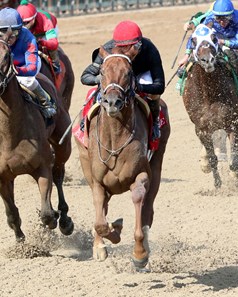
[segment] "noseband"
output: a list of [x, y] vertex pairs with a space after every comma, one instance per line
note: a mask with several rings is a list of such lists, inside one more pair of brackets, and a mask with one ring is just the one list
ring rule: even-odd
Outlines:
[[9, 82], [13, 77], [15, 74], [13, 67], [12, 58], [10, 53], [10, 49], [8, 43], [3, 40], [0, 39], [0, 43], [2, 43], [7, 46], [8, 50], [9, 60], [7, 71], [5, 74], [0, 68], [0, 78], [1, 76], [0, 83], [0, 89], [2, 90], [0, 94], [0, 96], [4, 93], [7, 86]]
[[[123, 94], [125, 98], [125, 102], [122, 106], [121, 108], [128, 103], [129, 99], [133, 94], [134, 96], [134, 92], [132, 88], [132, 85], [130, 84], [129, 88], [126, 89], [124, 88], [120, 85], [116, 83], [110, 83], [103, 89], [101, 89], [102, 95], [103, 98], [109, 89], [114, 89], [118, 88]], [[132, 63], [129, 57], [125, 55], [121, 54], [111, 54], [107, 56], [106, 56], [103, 62], [103, 63], [109, 59], [115, 57], [120, 57], [126, 59], [131, 66]], [[128, 94], [130, 95], [127, 95]]]

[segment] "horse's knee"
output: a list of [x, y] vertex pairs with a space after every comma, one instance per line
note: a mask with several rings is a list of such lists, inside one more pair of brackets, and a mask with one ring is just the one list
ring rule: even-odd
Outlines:
[[110, 233], [111, 231], [108, 224], [95, 224], [95, 227], [94, 225], [95, 230], [100, 237], [107, 237]]

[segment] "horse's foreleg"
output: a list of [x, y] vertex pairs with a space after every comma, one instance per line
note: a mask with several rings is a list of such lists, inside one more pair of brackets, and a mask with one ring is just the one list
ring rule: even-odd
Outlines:
[[135, 265], [136, 268], [139, 269], [145, 267], [148, 261], [148, 253], [143, 245], [144, 235], [142, 228], [142, 209], [145, 197], [150, 185], [149, 180], [148, 174], [146, 173], [142, 173], [137, 176], [135, 182], [131, 185], [130, 189], [132, 193], [132, 200], [134, 204], [135, 208], [135, 233], [134, 231], [135, 244], [133, 254], [133, 261]]
[[1, 179], [0, 184], [0, 193], [4, 203], [7, 217], [7, 222], [10, 228], [14, 231], [16, 239], [19, 242], [24, 240], [25, 236], [20, 227], [21, 227], [21, 220], [19, 214], [18, 208], [16, 206], [14, 202], [14, 182], [12, 181], [2, 181]]
[[110, 241], [110, 236], [111, 230], [109, 225], [106, 220], [106, 217], [108, 209], [108, 202], [109, 198], [104, 188], [99, 184], [95, 182], [94, 181], [92, 189], [93, 195], [93, 199], [96, 215], [94, 227], [95, 231], [94, 235], [93, 254], [94, 259], [101, 261], [104, 261], [107, 257], [108, 256], [106, 247], [104, 243], [103, 238], [104, 237], [108, 238]]
[[203, 133], [199, 130], [196, 129], [196, 133], [205, 149], [206, 152], [204, 161], [205, 160], [208, 160], [211, 170], [213, 174], [214, 180], [214, 184], [216, 188], [222, 187], [221, 186], [222, 182], [218, 171], [218, 160], [216, 155], [215, 152], [211, 135], [207, 133]]

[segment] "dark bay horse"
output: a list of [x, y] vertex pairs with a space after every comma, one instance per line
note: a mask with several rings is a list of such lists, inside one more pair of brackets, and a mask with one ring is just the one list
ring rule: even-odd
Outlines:
[[[37, 104], [25, 101], [27, 94], [20, 86], [15, 74], [8, 42], [11, 32], [9, 30], [0, 40], [0, 133], [1, 137], [0, 146], [0, 194], [5, 205], [8, 225], [14, 230], [17, 241], [24, 240], [25, 236], [21, 229], [21, 221], [18, 209], [15, 204], [14, 189], [14, 180], [18, 175], [27, 174], [31, 175], [37, 182], [41, 196], [41, 217], [43, 224], [52, 229], [57, 227], [57, 221], [59, 217], [59, 226], [62, 233], [69, 236], [73, 231], [74, 225], [70, 217], [68, 217], [68, 206], [65, 200], [62, 186], [65, 170], [65, 163], [71, 155], [71, 137], [70, 132], [66, 137], [62, 145], [57, 144], [70, 123], [70, 118], [68, 113], [63, 106], [62, 99], [57, 94], [53, 84], [49, 81], [44, 80], [39, 82], [56, 101], [57, 107], [57, 112], [51, 124], [47, 126]], [[51, 202], [52, 180], [56, 186], [58, 193], [58, 212], [54, 211]]]
[[109, 224], [106, 218], [108, 211], [108, 204], [112, 195], [120, 194], [130, 190], [135, 209], [135, 227], [134, 236], [135, 242], [132, 259], [137, 270], [143, 269], [148, 262], [149, 252], [148, 233], [153, 221], [153, 203], [159, 189], [163, 158], [170, 132], [170, 128], [167, 107], [164, 103], [163, 110], [167, 119], [167, 124], [162, 128], [159, 148], [154, 154], [151, 160], [147, 159], [149, 133], [148, 120], [145, 113], [141, 110], [135, 97], [134, 88], [135, 79], [132, 70], [131, 62], [139, 51], [132, 46], [127, 52], [122, 52], [123, 49], [115, 48], [110, 56], [101, 46], [100, 54], [104, 59], [101, 69], [101, 101], [99, 111], [91, 120], [89, 130], [89, 142], [87, 148], [76, 139], [78, 146], [80, 159], [83, 171], [92, 191], [96, 214], [93, 253], [94, 258], [101, 261], [107, 259], [107, 251], [103, 239], [106, 238], [115, 244], [121, 241], [120, 235], [122, 227], [122, 219]]
[[199, 25], [193, 34], [192, 41], [194, 46], [193, 55], [195, 61], [189, 71], [185, 86], [183, 97], [184, 104], [189, 116], [195, 127], [195, 131], [203, 146], [201, 157], [201, 167], [203, 171], [207, 173], [212, 171], [213, 174], [215, 187], [220, 187], [222, 182], [218, 170], [218, 160], [215, 154], [212, 136], [215, 131], [221, 129], [225, 130], [230, 137], [231, 145], [231, 151], [230, 170], [237, 174], [238, 172], [238, 105], [237, 86], [234, 81], [234, 77], [231, 70], [232, 66], [219, 56], [223, 53], [219, 51], [217, 38], [212, 30], [204, 25]]
[[59, 75], [55, 75], [51, 62], [51, 61], [47, 52], [48, 51], [41, 52], [40, 54], [42, 62], [41, 70], [40, 72], [42, 73], [50, 79], [55, 85], [57, 90], [63, 99], [63, 101], [67, 110], [69, 110], [75, 81], [75, 78], [71, 62], [68, 56], [64, 53], [63, 49], [59, 47], [58, 50], [60, 60], [61, 68], [61, 72]]

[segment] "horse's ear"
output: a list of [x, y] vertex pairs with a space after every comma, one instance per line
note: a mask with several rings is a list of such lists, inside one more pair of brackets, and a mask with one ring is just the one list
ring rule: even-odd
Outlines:
[[103, 46], [100, 46], [98, 53], [101, 57], [103, 60], [108, 54], [108, 53]]
[[207, 22], [206, 26], [211, 29], [213, 28], [213, 22], [212, 21], [208, 23]]
[[215, 45], [218, 44], [218, 39], [216, 35], [215, 34], [211, 34], [211, 39], [212, 41]]
[[194, 49], [195, 49], [197, 45], [197, 37], [193, 37], [191, 40], [193, 50]]
[[137, 44], [133, 45], [130, 47], [130, 48], [125, 54], [133, 61], [139, 52], [140, 51], [140, 47], [137, 46]]

